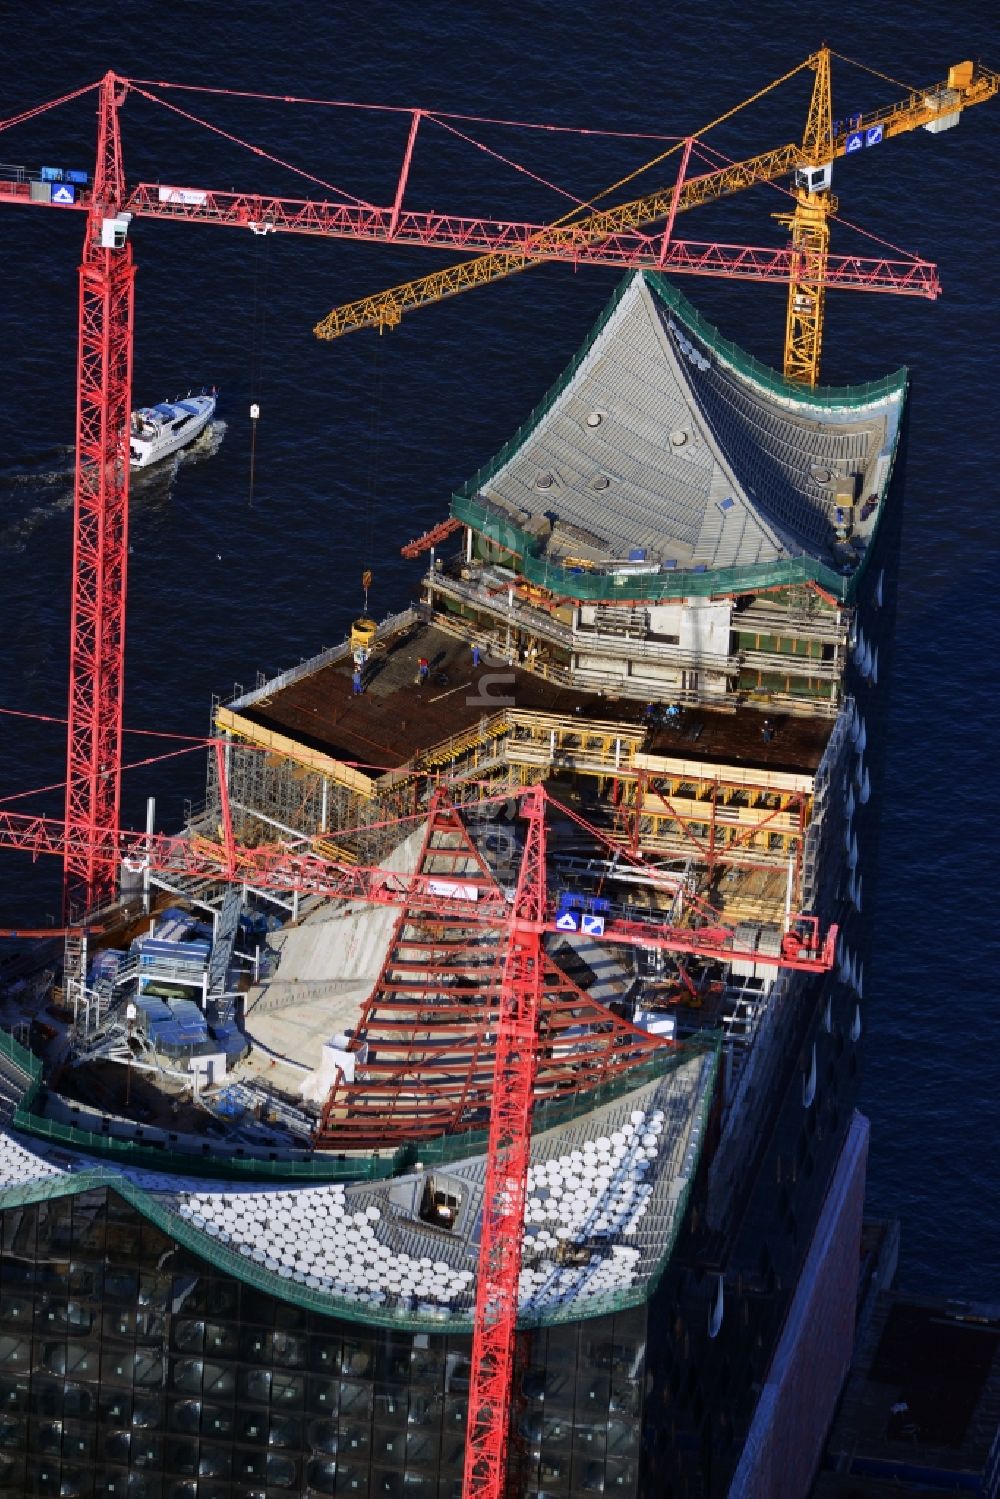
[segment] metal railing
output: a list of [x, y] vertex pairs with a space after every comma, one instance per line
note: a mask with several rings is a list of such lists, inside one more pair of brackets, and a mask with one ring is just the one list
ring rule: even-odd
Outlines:
[[[248, 707], [279, 692], [330, 665], [347, 658], [353, 652], [350, 639], [346, 638], [340, 644], [328, 648], [269, 679], [247, 692], [241, 689], [229, 699], [220, 699], [220, 704], [234, 710]], [[387, 617], [377, 624], [376, 640], [383, 639], [416, 622], [422, 617], [419, 611], [410, 605], [404, 610]]]

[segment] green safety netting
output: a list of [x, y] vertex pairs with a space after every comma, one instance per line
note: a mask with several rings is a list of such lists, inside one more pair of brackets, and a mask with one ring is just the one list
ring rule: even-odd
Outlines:
[[[112, 1190], [151, 1222], [198, 1257], [247, 1284], [295, 1305], [360, 1324], [386, 1326], [409, 1332], [472, 1333], [472, 1309], [417, 1311], [371, 1306], [285, 1278], [199, 1230], [159, 1194], [139, 1186], [112, 1165], [81, 1165], [81, 1169], [21, 1185], [0, 1188], [0, 1211], [102, 1188]], [[710, 1061], [698, 1108], [699, 1138], [703, 1142], [717, 1078], [720, 1050], [718, 1037], [699, 1036], [685, 1046], [634, 1069], [625, 1077], [574, 1099], [570, 1105], [543, 1106], [535, 1111], [534, 1128], [538, 1131], [561, 1124], [663, 1075], [700, 1053]], [[669, 1234], [651, 1274], [626, 1290], [555, 1305], [526, 1314], [518, 1322], [524, 1328], [590, 1319], [645, 1303], [655, 1289], [669, 1261], [682, 1222], [695, 1172], [693, 1168], [676, 1203]], [[22, 1104], [11, 1123], [41, 1137], [89, 1151], [89, 1141], [102, 1138], [63, 1127], [43, 1128], [48, 1122], [26, 1113]], [[418, 1146], [423, 1165], [477, 1153], [485, 1144], [485, 1134], [461, 1136]], [[264, 1185], [272, 1175], [265, 1168], [272, 1163], [217, 1157], [203, 1166], [215, 1180], [248, 1176]], [[141, 1161], [128, 1153], [122, 1163], [191, 1177], [194, 1163], [190, 1157], [144, 1148]], [[7, 1034], [0, 1032], [0, 1052], [39, 1082], [42, 1064]], [[387, 1157], [382, 1157], [377, 1172], [365, 1171], [363, 1160], [355, 1158], [349, 1163], [351, 1180], [362, 1181], [392, 1174]], [[311, 1178], [311, 1185], [334, 1179], [329, 1175]], [[304, 1183], [305, 1172], [283, 1181]]]

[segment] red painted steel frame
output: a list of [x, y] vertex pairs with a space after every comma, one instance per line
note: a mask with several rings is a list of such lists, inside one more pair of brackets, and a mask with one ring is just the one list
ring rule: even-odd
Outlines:
[[546, 901], [544, 796], [539, 787], [530, 789], [522, 799], [521, 809], [529, 824], [509, 932], [509, 944], [503, 972], [497, 1032], [493, 1106], [490, 1120], [480, 1244], [462, 1499], [503, 1499], [505, 1482], [526, 1184], [530, 1153], [530, 1133], [536, 1053], [537, 1018], [542, 992], [542, 959], [541, 936]]
[[[409, 874], [376, 867], [341, 865], [312, 850], [297, 852], [279, 844], [251, 848], [231, 842], [222, 846], [209, 840], [102, 829], [94, 845], [86, 828], [69, 841], [63, 824], [49, 818], [0, 810], [0, 848], [59, 856], [72, 864], [91, 854], [100, 866], [114, 869], [120, 860], [139, 870], [147, 865], [156, 872], [243, 883], [264, 890], [307, 893], [327, 898], [398, 907], [405, 906], [430, 918], [460, 918], [466, 925], [503, 926], [511, 919], [511, 904], [491, 879], [464, 876], [456, 880], [419, 872]], [[794, 952], [790, 945], [778, 955], [737, 947], [734, 931], [718, 922], [713, 926], [685, 927], [608, 918], [602, 938], [607, 943], [688, 954], [724, 962], [743, 961], [813, 973], [827, 972], [834, 966], [837, 926], [800, 940]], [[540, 918], [540, 931], [559, 933], [554, 908], [546, 907]], [[542, 788], [532, 787], [526, 794], [545, 796]]]
[[65, 906], [90, 906], [114, 893], [116, 870], [108, 839], [119, 825], [129, 479], [128, 425], [131, 397], [134, 268], [129, 244], [112, 249], [101, 245], [104, 221], [116, 217], [125, 189], [118, 121], [118, 80], [109, 72], [100, 86], [98, 118], [98, 146], [93, 199], [88, 218], [80, 280], [74, 545], [65, 813], [64, 896]]
[[[398, 201], [389, 207], [276, 197], [198, 188], [162, 188], [157, 184], [140, 183], [129, 189], [122, 206], [137, 217], [215, 224], [255, 230], [447, 249], [458, 252], [527, 254], [540, 259], [614, 268], [660, 270], [668, 273], [785, 284], [798, 274], [793, 249], [666, 239], [664, 231], [649, 234], [637, 229], [612, 230], [600, 239], [572, 234], [572, 224], [557, 232], [547, 225], [401, 209]], [[921, 259], [894, 259], [884, 256], [830, 255], [824, 279], [830, 288], [936, 298], [941, 290], [936, 265]], [[0, 197], [28, 206], [27, 183], [0, 183]], [[85, 192], [74, 205], [54, 205], [67, 210], [88, 208], [90, 200]], [[159, 201], [160, 191], [177, 193], [176, 200]]]

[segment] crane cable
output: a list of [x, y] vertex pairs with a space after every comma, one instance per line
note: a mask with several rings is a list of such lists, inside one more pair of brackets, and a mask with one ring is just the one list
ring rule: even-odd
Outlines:
[[369, 443], [369, 459], [366, 492], [362, 557], [364, 568], [362, 579], [364, 594], [364, 615], [368, 614], [368, 594], [372, 578], [371, 566], [374, 548], [375, 530], [375, 509], [380, 489], [381, 467], [382, 410], [384, 379], [383, 356], [382, 351], [383, 341], [380, 337], [374, 344], [371, 417]]
[[[690, 139], [697, 140], [786, 82], [811, 65], [813, 59], [811, 55], [799, 64], [693, 133]], [[645, 172], [657, 166], [683, 148], [686, 143], [686, 138], [676, 142], [668, 149], [610, 185], [593, 199], [595, 204], [633, 181]], [[569, 214], [553, 221], [552, 227], [560, 226], [569, 218]]]
[[269, 236], [266, 230], [257, 236], [258, 241], [254, 258], [253, 289], [253, 307], [251, 328], [250, 385], [250, 419], [251, 423], [248, 508], [253, 508], [255, 481], [255, 457], [257, 426], [260, 414], [260, 401], [262, 386], [262, 360], [265, 341], [269, 258], [268, 242]]

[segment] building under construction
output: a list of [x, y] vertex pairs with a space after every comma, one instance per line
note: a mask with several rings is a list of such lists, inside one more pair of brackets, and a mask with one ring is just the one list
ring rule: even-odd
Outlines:
[[[344, 644], [214, 709], [226, 752], [210, 759], [207, 803], [186, 838], [207, 860], [199, 878], [149, 866], [130, 874], [148, 909], [126, 942], [82, 955], [65, 1022], [42, 1063], [12, 1040], [0, 1062], [7, 1125], [0, 1154], [0, 1493], [216, 1499], [350, 1493], [452, 1499], [462, 1490], [500, 1012], [510, 933], [504, 919], [526, 861], [525, 788], [544, 786], [543, 942], [533, 1108], [505, 1445], [509, 1491], [527, 1496], [801, 1494], [814, 1470], [851, 1349], [868, 1126], [853, 1109], [884, 684], [891, 638], [906, 398], [905, 372], [868, 386], [814, 390], [782, 379], [726, 340], [656, 274], [626, 279], [569, 368], [505, 448], [457, 495], [438, 528], [409, 546], [429, 564], [414, 606], [380, 625], [362, 619]], [[294, 893], [212, 875], [212, 851], [232, 840], [385, 875], [377, 905], [302, 879]]]

